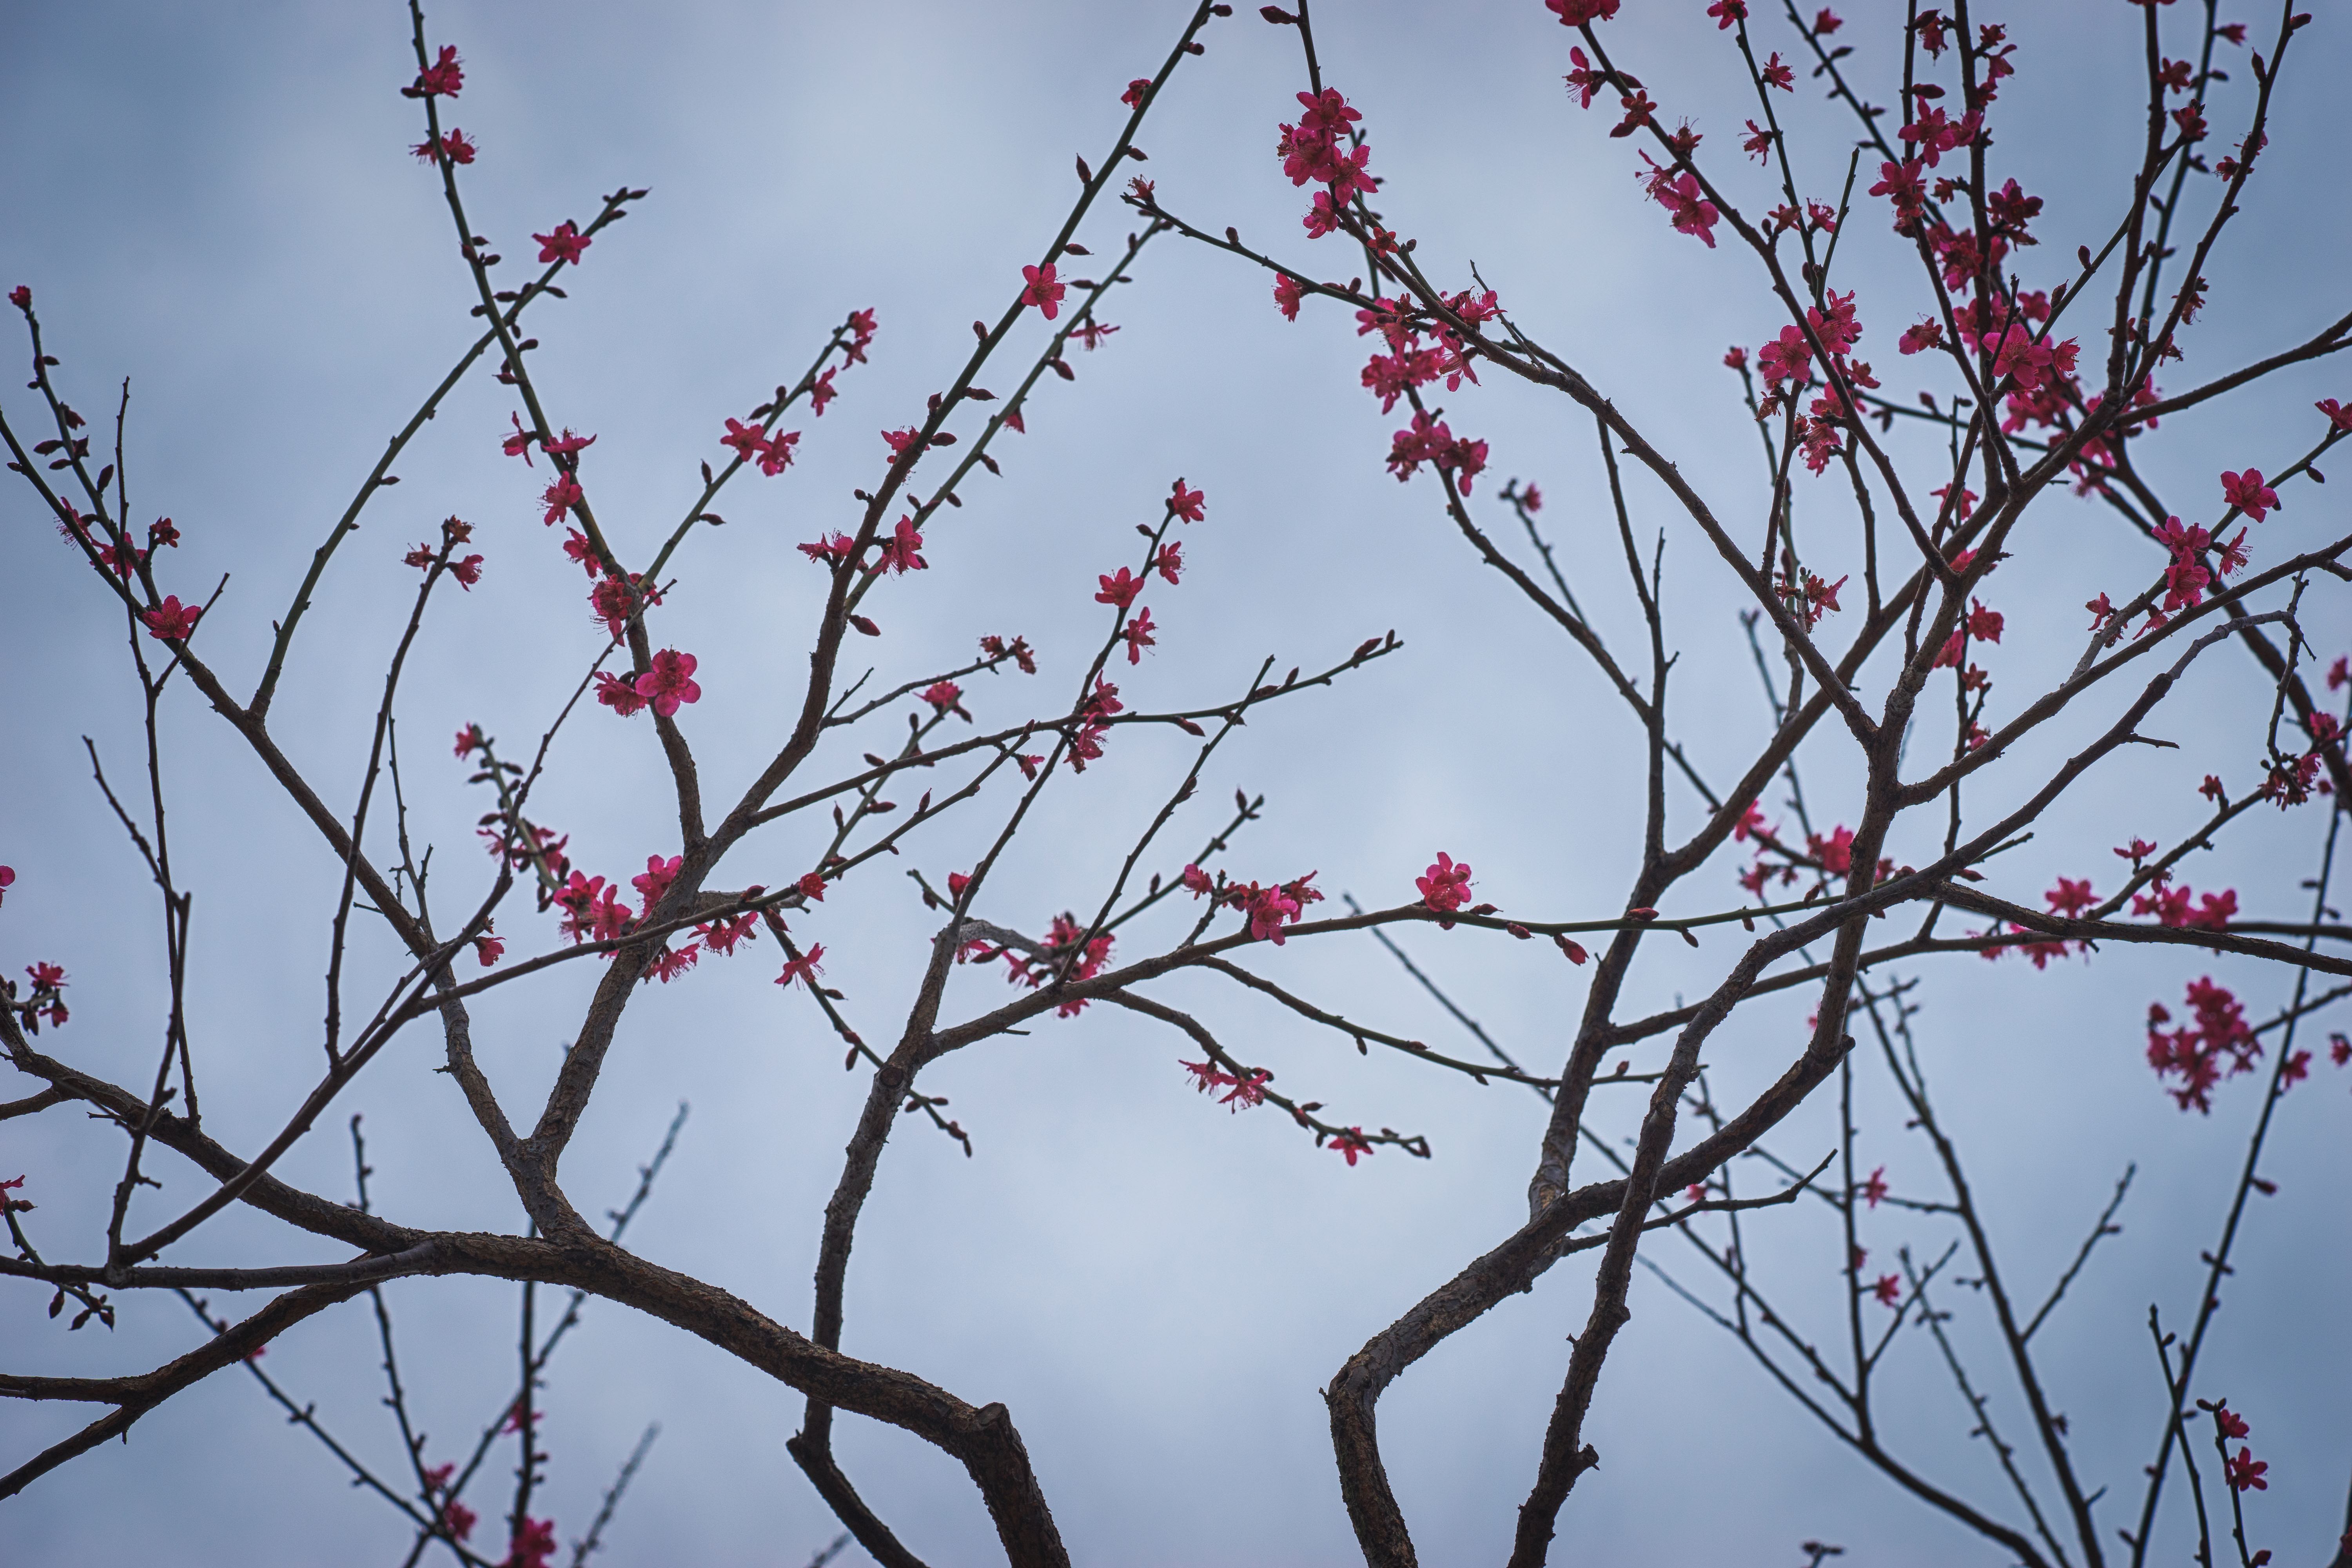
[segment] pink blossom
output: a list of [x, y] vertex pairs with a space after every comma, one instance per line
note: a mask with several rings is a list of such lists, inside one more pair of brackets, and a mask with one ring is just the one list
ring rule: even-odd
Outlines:
[[183, 641], [189, 637], [203, 612], [202, 607], [191, 605], [184, 605], [175, 595], [166, 597], [161, 606], [142, 613], [140, 617], [156, 639]]
[[[1374, 1151], [1359, 1126], [1351, 1126], [1342, 1131], [1333, 1134], [1328, 1146], [1334, 1152], [1341, 1153], [1351, 1169], [1358, 1163], [1359, 1157], [1370, 1157]], [[1604, 0], [1613, 11], [1614, 0]], [[1577, 0], [1568, 0], [1568, 4], [1575, 4]]]
[[918, 694], [920, 700], [931, 705], [940, 715], [950, 711], [963, 712], [961, 703], [961, 689], [951, 681], [940, 680]]
[[799, 879], [795, 886], [804, 898], [816, 902], [824, 901], [827, 886], [825, 879], [821, 871], [811, 871]]
[[1416, 887], [1428, 909], [1440, 914], [1450, 914], [1469, 902], [1471, 869], [1467, 863], [1456, 863], [1442, 850], [1424, 876], [1416, 879]]
[[631, 879], [631, 885], [637, 889], [641, 899], [642, 913], [648, 916], [677, 876], [682, 863], [682, 857], [672, 857], [666, 860], [657, 856], [648, 857], [645, 873]]
[[552, 525], [584, 500], [584, 492], [573, 478], [567, 473], [559, 475], [546, 489], [541, 499], [544, 506], [543, 525]]
[[2280, 504], [2274, 490], [2263, 483], [2263, 476], [2259, 469], [2249, 468], [2242, 473], [2224, 471], [2221, 476], [2225, 500], [2230, 506], [2243, 512], [2255, 522], [2263, 521], [2269, 510], [2278, 509]]
[[722, 956], [731, 956], [738, 944], [757, 940], [758, 912], [746, 910], [740, 915], [696, 926], [693, 931], [709, 950]]
[[1782, 327], [1776, 340], [1762, 346], [1758, 354], [1759, 368], [1768, 387], [1776, 387], [1785, 380], [1801, 388], [1810, 379], [1811, 347], [1801, 329], [1791, 325]]
[[439, 48], [436, 61], [419, 74], [411, 87], [401, 89], [402, 95], [412, 99], [437, 96], [457, 97], [463, 87], [462, 66], [455, 46], [443, 46]]
[[1907, 355], [1943, 346], [1943, 324], [1933, 320], [1917, 323], [1906, 329], [1899, 341], [1898, 353]]
[[1558, 16], [1563, 26], [1582, 26], [1593, 22], [1614, 18], [1620, 7], [1620, 0], [1545, 0], [1546, 7]]
[[666, 648], [653, 655], [651, 668], [634, 682], [638, 695], [648, 701], [658, 717], [671, 718], [681, 705], [698, 702], [702, 691], [692, 677], [698, 664], [695, 656]]
[[1139, 664], [1143, 648], [1155, 646], [1153, 633], [1157, 628], [1152, 621], [1149, 606], [1138, 609], [1135, 616], [1118, 634], [1128, 643], [1128, 655], [1130, 664]]
[[1095, 602], [1113, 605], [1123, 612], [1129, 607], [1143, 587], [1143, 581], [1135, 577], [1129, 568], [1121, 566], [1115, 576], [1104, 574], [1098, 576], [1100, 590], [1095, 596]]
[[1275, 299], [1281, 312], [1286, 320], [1295, 321], [1297, 318], [1304, 295], [1304, 286], [1297, 279], [1286, 274], [1277, 276], [1274, 285]]
[[1168, 504], [1171, 513], [1187, 523], [1202, 521], [1204, 516], [1204, 491], [1188, 489], [1183, 479], [1180, 478], [1173, 484], [1171, 500]]
[[816, 542], [801, 543], [795, 547], [815, 563], [835, 568], [848, 560], [855, 546], [855, 541], [846, 534], [836, 532], [829, 538], [821, 538]]
[[868, 571], [903, 574], [908, 571], [927, 569], [928, 563], [918, 552], [922, 548], [923, 539], [909, 517], [901, 517], [892, 535], [880, 541], [878, 556]]
[[1022, 268], [1024, 285], [1019, 302], [1024, 306], [1035, 305], [1048, 322], [1056, 318], [1067, 287], [1055, 279], [1055, 268], [1051, 262], [1041, 266], [1025, 266]]
[[566, 220], [557, 226], [551, 234], [535, 234], [531, 237], [542, 246], [538, 260], [543, 264], [559, 260], [578, 266], [582, 254], [593, 242], [593, 237], [581, 234], [573, 221]]
[[788, 987], [796, 980], [803, 982], [813, 993], [818, 989], [816, 978], [822, 972], [821, 962], [824, 950], [822, 944], [814, 944], [803, 955], [790, 959], [773, 984]]

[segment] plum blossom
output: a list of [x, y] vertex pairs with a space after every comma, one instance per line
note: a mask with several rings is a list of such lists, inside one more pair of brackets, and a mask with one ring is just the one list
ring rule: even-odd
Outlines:
[[653, 655], [650, 670], [637, 678], [635, 684], [637, 694], [650, 704], [658, 717], [672, 718], [681, 705], [698, 701], [702, 690], [692, 678], [698, 663], [695, 656], [666, 648]]

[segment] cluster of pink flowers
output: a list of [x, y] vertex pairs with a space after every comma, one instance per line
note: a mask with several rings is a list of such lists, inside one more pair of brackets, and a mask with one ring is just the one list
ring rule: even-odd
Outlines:
[[37, 1034], [39, 1020], [46, 1018], [52, 1026], [62, 1026], [70, 1016], [60, 994], [68, 984], [66, 971], [59, 965], [39, 961], [25, 970], [30, 984], [30, 993], [19, 1000], [14, 982], [0, 983], [0, 1001], [16, 1015], [20, 1026], [29, 1034]]
[[748, 423], [730, 417], [726, 420], [727, 434], [721, 437], [721, 444], [736, 451], [740, 461], [757, 464], [763, 475], [772, 477], [782, 472], [794, 459], [793, 448], [801, 438], [801, 431], [776, 433], [762, 426], [756, 419]]
[[1484, 439], [1455, 438], [1447, 425], [1424, 413], [1417, 413], [1410, 428], [1395, 432], [1387, 467], [1402, 481], [1409, 479], [1424, 461], [1442, 473], [1453, 476], [1462, 493], [1469, 494], [1475, 478], [1486, 467], [1489, 447]]
[[1213, 1061], [1180, 1061], [1180, 1065], [1193, 1076], [1196, 1091], [1212, 1094], [1220, 1088], [1228, 1090], [1218, 1102], [1228, 1105], [1234, 1112], [1262, 1103], [1266, 1084], [1273, 1075], [1268, 1070], [1244, 1068], [1237, 1074], [1228, 1074], [1219, 1069]]
[[411, 86], [401, 89], [402, 96], [417, 99], [439, 96], [456, 97], [461, 92], [464, 72], [455, 46], [441, 46], [436, 62], [422, 71]]
[[[1069, 911], [1055, 916], [1041, 952], [1032, 958], [1005, 946], [991, 951], [979, 942], [970, 945], [958, 956], [982, 964], [1002, 957], [1007, 964], [1007, 982], [1034, 989], [1053, 979], [1072, 958], [1087, 930]], [[1102, 932], [1087, 941], [1084, 948], [1068, 977], [1081, 982], [1095, 977], [1107, 963], [1115, 939], [1111, 933]], [[1071, 998], [1058, 1005], [1056, 1016], [1070, 1017], [1084, 1010], [1086, 998]]]
[[2185, 1000], [2191, 1016], [2182, 1027], [2167, 1029], [2173, 1016], [2160, 1003], [2150, 1003], [2147, 1017], [2147, 1060], [2160, 1079], [2179, 1078], [2179, 1087], [2168, 1089], [2180, 1109], [2210, 1113], [2211, 1090], [2224, 1075], [2232, 1076], [2252, 1070], [2263, 1054], [2262, 1043], [2245, 1019], [2242, 1006], [2230, 991], [2203, 977], [2188, 984]]
[[[1296, 96], [1304, 108], [1298, 122], [1279, 127], [1276, 153], [1295, 187], [1314, 181], [1327, 187], [1317, 193], [1304, 222], [1310, 237], [1320, 237], [1339, 226], [1339, 216], [1360, 194], [1375, 189], [1378, 184], [1367, 172], [1369, 150], [1349, 128], [1362, 118], [1336, 89], [1326, 88], [1319, 93], [1300, 92]], [[1352, 149], [1342, 144], [1353, 141]]]
[[[1101, 758], [1103, 738], [1108, 734], [1109, 719], [1125, 709], [1115, 686], [1097, 677], [1094, 691], [1082, 702], [1076, 719], [1076, 729], [1069, 734], [1071, 764], [1076, 772], [1083, 773], [1088, 763]], [[1024, 773], [1031, 773], [1032, 763], [1025, 757], [1023, 761]]]
[[1181, 881], [1195, 897], [1209, 895], [1213, 904], [1226, 905], [1244, 914], [1251, 941], [1270, 941], [1277, 947], [1285, 943], [1284, 926], [1299, 921], [1307, 905], [1322, 900], [1326, 895], [1311, 885], [1317, 872], [1311, 871], [1281, 884], [1263, 888], [1254, 880], [1246, 884], [1221, 879], [1213, 884], [1198, 865], [1186, 865]]

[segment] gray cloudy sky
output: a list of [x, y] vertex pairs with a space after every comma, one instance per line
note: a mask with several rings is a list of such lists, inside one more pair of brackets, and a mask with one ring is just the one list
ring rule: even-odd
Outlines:
[[[689, 500], [715, 436], [787, 377], [848, 309], [879, 312], [874, 360], [809, 424], [803, 463], [744, 484], [682, 557], [663, 639], [698, 653], [705, 698], [688, 716], [713, 796], [756, 768], [795, 700], [818, 577], [790, 548], [852, 518], [848, 490], [879, 471], [874, 431], [914, 418], [966, 353], [966, 321], [1001, 310], [1182, 20], [1174, 5], [468, 1], [435, 7], [431, 35], [463, 50], [476, 226], [515, 255], [621, 183], [650, 189], [628, 222], [596, 240], [567, 301], [538, 307], [536, 371], [554, 417], [598, 438], [595, 496], [625, 552], [643, 552]], [[1166, 628], [1159, 654], [1121, 684], [1151, 705], [1216, 700], [1264, 658], [1312, 666], [1394, 627], [1402, 655], [1256, 720], [1222, 752], [1171, 854], [1189, 852], [1237, 786], [1268, 796], [1231, 863], [1393, 903], [1436, 848], [1477, 868], [1481, 892], [1516, 912], [1591, 917], [1616, 910], [1638, 844], [1638, 737], [1589, 670], [1446, 524], [1426, 480], [1401, 488], [1381, 470], [1389, 429], [1355, 383], [1365, 348], [1335, 313], [1275, 316], [1265, 279], [1159, 240], [1109, 313], [1120, 327], [931, 533], [927, 573], [873, 602], [888, 635], [854, 650], [892, 681], [959, 661], [982, 632], [1026, 633], [1045, 652], [1036, 691], [974, 680], [974, 710], [993, 724], [1063, 700], [1098, 632], [1093, 582], [1181, 473], [1210, 496], [1182, 586], [1147, 600]], [[845, 1350], [1010, 1405], [1083, 1562], [1276, 1565], [1354, 1561], [1316, 1391], [1368, 1335], [1513, 1226], [1543, 1110], [1530, 1095], [1433, 1078], [1199, 982], [1171, 985], [1236, 1051], [1363, 1124], [1426, 1131], [1438, 1157], [1384, 1152], [1351, 1172], [1271, 1113], [1229, 1116], [1186, 1090], [1182, 1042], [1098, 1008], [944, 1063], [927, 1081], [950, 1098], [978, 1154], [903, 1125], [868, 1208], [852, 1272]], [[209, 657], [249, 680], [310, 552], [393, 431], [467, 342], [468, 286], [422, 167], [403, 7], [162, 3], [0, 7], [0, 284], [35, 288], [60, 376], [86, 412], [131, 378], [132, 514], [178, 520], [184, 596], [230, 585], [206, 626]], [[1562, 100], [1568, 38], [1535, 0], [1329, 5], [1318, 37], [1329, 79], [1365, 112], [1385, 204], [1434, 276], [1466, 283], [1474, 262], [1523, 324], [1589, 371], [1727, 517], [1760, 516], [1753, 435], [1717, 359], [1778, 329], [1751, 260], [1673, 234], [1632, 177], [1628, 145]], [[2273, 1008], [2283, 979], [2233, 961], [2112, 952], [2041, 973], [1968, 958], [1928, 972], [1923, 1048], [2007, 1263], [2035, 1295], [2137, 1161], [2126, 1228], [2039, 1343], [2085, 1471], [2132, 1498], [2161, 1402], [2143, 1331], [2147, 1304], [2192, 1305], [2258, 1092], [2228, 1085], [2210, 1118], [2182, 1117], [2141, 1059], [2144, 1008], [2208, 969]], [[478, 720], [510, 745], [537, 733], [593, 653], [575, 573], [537, 523], [533, 479], [499, 456], [508, 402], [485, 375], [461, 389], [401, 463], [317, 604], [273, 723], [333, 800], [356, 789], [367, 721], [409, 590], [397, 554], [452, 511], [476, 521], [488, 574], [472, 595], [436, 604], [400, 709], [417, 829], [471, 887], [478, 810], [440, 737]], [[588, 1211], [618, 1204], [680, 1100], [694, 1111], [632, 1240], [803, 1327], [820, 1215], [864, 1079], [803, 1005], [769, 986], [774, 954], [708, 964], [635, 1005], [565, 1171]], [[1590, 1434], [1604, 1458], [1563, 1514], [1561, 1560], [1793, 1563], [1809, 1536], [1858, 1565], [1994, 1563], [1991, 1551], [1905, 1498], [1814, 1429], [1749, 1363], [1646, 1276]], [[81, 735], [129, 775], [139, 758], [120, 626], [23, 490], [0, 490], [0, 637], [15, 695], [0, 851], [21, 879], [0, 915], [11, 972], [36, 957], [73, 973], [74, 1058], [124, 1081], [149, 1071], [159, 995], [150, 895], [88, 779]], [[835, 1526], [782, 1451], [799, 1398], [652, 1322], [593, 1303], [552, 1373], [546, 1493], [567, 1541], [641, 1428], [664, 1432], [609, 1539], [613, 1563], [788, 1563]], [[225, 727], [177, 689], [165, 726], [182, 877], [198, 893], [193, 1003], [208, 1119], [233, 1147], [265, 1140], [310, 1081], [334, 870]], [[299, 1564], [395, 1559], [404, 1538], [240, 1376], [221, 1375], [5, 1507], [0, 1524], [25, 1562]], [[2352, 1435], [2344, 1422], [2346, 1077], [2322, 1068], [2284, 1107], [2201, 1394], [2225, 1394], [2256, 1420], [2273, 1485], [2253, 1501], [2257, 1541], [2315, 1563], [2339, 1528]], [[1506, 1550], [1591, 1270], [1562, 1267], [1400, 1382], [1381, 1407], [1390, 1464], [1432, 1563], [1497, 1561]], [[2299, 46], [2275, 125], [2274, 160], [2218, 260], [2185, 379], [2239, 363], [2341, 314], [2343, 19], [2329, 9]], [[1998, 162], [2049, 201], [2036, 286], [2116, 212], [2137, 136], [2123, 0], [2021, 7], [2019, 71], [1998, 120]], [[1141, 139], [1163, 201], [1323, 268], [1270, 152], [1301, 80], [1294, 37], [1243, 8], [1180, 73]], [[2195, 820], [2194, 782], [2250, 783], [2265, 706], [2245, 659], [2223, 648], [2183, 688], [2161, 731], [2180, 751], [2101, 770], [2003, 865], [2002, 889], [2024, 899], [2054, 875], [2115, 876], [2106, 846]], [[405, 1039], [351, 1095], [387, 1213], [419, 1225], [521, 1224], [428, 1040]], [[982, 912], [1039, 927], [1092, 902], [1184, 754], [1124, 732], [1111, 760], [1051, 795]], [[1637, 526], [1665, 532], [1679, 724], [1717, 777], [1760, 741], [1766, 723], [1727, 580], [1653, 485], [1633, 490]], [[1589, 426], [1559, 401], [1503, 384], [1449, 396], [1449, 419], [1540, 484], [1588, 605], [1620, 643], [1632, 639]], [[390, 1289], [411, 1387], [436, 1458], [467, 1442], [511, 1378], [513, 1292], [447, 1280]], [[1994, 580], [2010, 633], [1992, 658], [1998, 699], [2073, 658], [2077, 605], [2153, 559], [2103, 512], [2063, 499], [2021, 546], [2038, 563]], [[541, 802], [603, 872], [676, 850], [644, 731], [587, 714], [560, 746]], [[1689, 0], [1635, 0], [1611, 37], [1743, 198], [1763, 193], [1737, 173], [1738, 57]], [[1554, 1068], [1581, 978], [1549, 953], [1414, 927], [1402, 940], [1497, 1037]], [[2191, 509], [2211, 506], [2212, 474], [2294, 455], [2320, 395], [2352, 396], [2340, 364], [2167, 423], [2147, 470]], [[805, 922], [869, 1037], [887, 1037], [929, 927], [897, 867], [874, 867]], [[921, 1444], [855, 1420], [840, 1428], [845, 1466], [915, 1549], [941, 1565], [1001, 1560], [961, 1472]], [[377, 1464], [396, 1460], [363, 1308], [316, 1320], [271, 1348], [268, 1367]], [[53, 1257], [100, 1233], [111, 1145], [62, 1114], [8, 1124], [0, 1165], [32, 1172]], [[2013, 1513], [1957, 1398], [1916, 1336], [1890, 1357], [1885, 1407], [1906, 1452], [1955, 1487]], [[36, 1291], [1, 1290], [13, 1363], [32, 1370], [132, 1369], [194, 1342], [169, 1299], [68, 1340]], [[1397, 1032], [1463, 1040], [1369, 942], [1293, 944], [1268, 973]], [[511, 1106], [551, 1076], [587, 981], [579, 969], [478, 1015], [484, 1061]], [[2318, 808], [2249, 821], [2189, 879], [2285, 918], [2325, 826]], [[1881, 213], [1865, 206], [1839, 264], [1862, 290], [1864, 353], [1906, 391], [1892, 342], [1918, 293]], [[1821, 1215], [1766, 1217], [1750, 1228], [1813, 1332], [1833, 1336], [1838, 1244]], [[1769, 1077], [1810, 1008], [1794, 994], [1758, 1006], [1709, 1048], [1730, 1093]], [[1865, 1159], [1934, 1192], [1931, 1159], [1863, 1072]], [[2337, 493], [2300, 486], [2256, 540], [2273, 561], [2343, 531]], [[1848, 123], [1801, 91], [1793, 145], [1811, 195], [1833, 197]], [[1734, 949], [1648, 952], [1629, 1008], [1713, 984]], [[240, 1215], [176, 1260], [326, 1256]], [[1824, 820], [1855, 806], [1842, 736], [1825, 734], [1807, 776]], [[937, 879], [983, 842], [979, 816], [950, 818], [909, 857]], [[774, 884], [805, 868], [812, 836], [751, 846], [740, 875]], [[346, 1193], [336, 1127], [284, 1167], [301, 1185]], [[0, 1406], [0, 1447], [34, 1452], [72, 1413]], [[1857, 5], [1848, 29], [1883, 83], [1892, 5]], [[1808, 1165], [1831, 1146], [1816, 1109], [1774, 1142]], [[2314, 589], [2311, 616], [2331, 658], [2347, 618], [2340, 588]], [[1939, 1251], [1942, 1235], [1880, 1210], [1865, 1236]], [[1728, 902], [1734, 866], [1677, 895], [1691, 911]], [[1106, 205], [1081, 229], [1100, 254], [1131, 226]], [[961, 980], [950, 1008], [989, 1005], [996, 982]]]

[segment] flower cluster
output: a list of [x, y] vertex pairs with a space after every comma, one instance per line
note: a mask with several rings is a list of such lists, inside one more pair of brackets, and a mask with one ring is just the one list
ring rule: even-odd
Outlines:
[[2242, 1005], [2230, 991], [2203, 977], [2187, 985], [2186, 1002], [2190, 1016], [2182, 1027], [2167, 1028], [2173, 1016], [2160, 1003], [2151, 1003], [2147, 1016], [2147, 1060], [2160, 1080], [2178, 1078], [2180, 1086], [2168, 1089], [2180, 1109], [2210, 1113], [2211, 1090], [2221, 1078], [2252, 1070], [2262, 1056], [2262, 1043], [2245, 1019]]
[[1218, 1102], [1229, 1106], [1234, 1112], [1263, 1103], [1265, 1084], [1271, 1080], [1272, 1072], [1263, 1069], [1242, 1068], [1238, 1074], [1229, 1074], [1220, 1070], [1213, 1061], [1180, 1061], [1180, 1065], [1193, 1076], [1195, 1089], [1202, 1093], [1212, 1093], [1220, 1089], [1227, 1089]]
[[60, 965], [40, 961], [26, 969], [30, 986], [29, 994], [19, 998], [16, 982], [0, 979], [0, 1004], [16, 1015], [19, 1026], [28, 1034], [37, 1035], [40, 1021], [46, 1019], [53, 1027], [64, 1025], [70, 1016], [60, 994], [68, 984], [66, 972]]
[[1455, 438], [1447, 425], [1424, 413], [1415, 413], [1411, 427], [1394, 433], [1388, 466], [1401, 482], [1409, 479], [1423, 462], [1428, 462], [1442, 474], [1451, 475], [1463, 494], [1471, 490], [1475, 476], [1485, 468], [1489, 447], [1484, 439]]
[[[1325, 895], [1311, 885], [1317, 871], [1311, 871], [1283, 884], [1262, 888], [1258, 883], [1220, 882], [1213, 889], [1212, 901], [1231, 907], [1244, 914], [1250, 939], [1284, 945], [1284, 925], [1299, 921], [1306, 905], [1323, 900]], [[1197, 896], [1213, 890], [1207, 877], [1197, 866], [1187, 865], [1181, 881]]]
[[730, 417], [725, 421], [727, 433], [720, 438], [721, 444], [736, 451], [739, 462], [756, 463], [763, 475], [772, 477], [782, 472], [794, 459], [793, 448], [801, 438], [801, 431], [777, 433], [763, 426], [756, 417], [748, 423]]
[[[986, 963], [1002, 956], [1008, 967], [1007, 982], [1034, 989], [1059, 976], [1067, 965], [1069, 980], [1084, 981], [1095, 977], [1108, 961], [1115, 937], [1105, 931], [1085, 941], [1083, 954], [1077, 950], [1081, 940], [1087, 938], [1087, 928], [1079, 923], [1073, 913], [1066, 911], [1054, 917], [1047, 937], [1035, 955], [1027, 957], [1009, 947], [971, 952], [971, 962]], [[1086, 1008], [1087, 998], [1072, 998], [1063, 1001], [1056, 1009], [1057, 1016], [1071, 1017]]]

